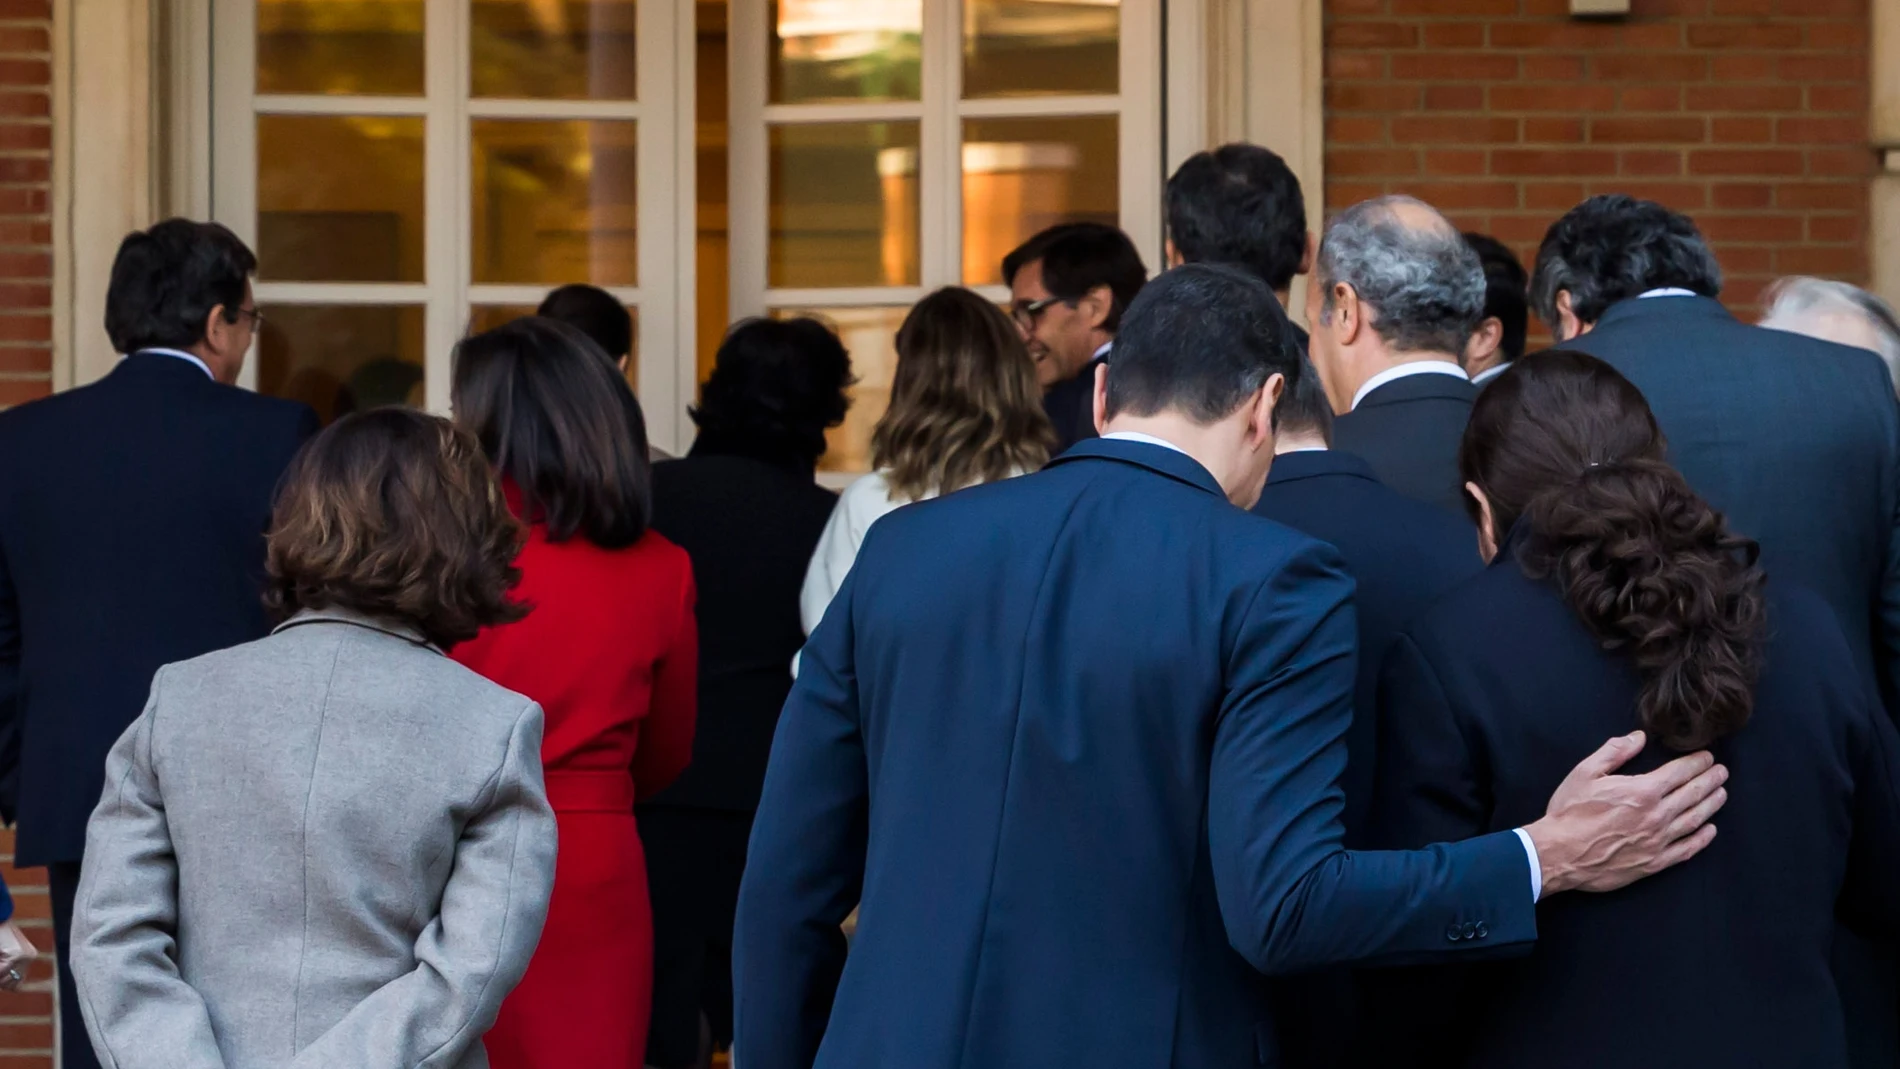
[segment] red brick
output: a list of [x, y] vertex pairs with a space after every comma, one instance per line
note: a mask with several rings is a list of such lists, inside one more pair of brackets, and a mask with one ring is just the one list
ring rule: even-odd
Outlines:
[[45, 246], [50, 245], [52, 238], [50, 222], [27, 219], [0, 219], [0, 246], [15, 246], [26, 245]]
[[1499, 150], [1493, 153], [1492, 170], [1496, 176], [1582, 176], [1615, 174], [1617, 167], [1616, 154], [1608, 151], [1571, 149], [1521, 149], [1517, 150]]
[[1325, 123], [1325, 139], [1328, 144], [1354, 144], [1381, 143], [1386, 141], [1388, 121], [1381, 117], [1347, 116], [1328, 117]]
[[1802, 107], [1801, 87], [1793, 85], [1765, 85], [1740, 85], [1691, 86], [1686, 88], [1686, 104], [1691, 110], [1736, 112], [1773, 111], [1793, 111]]
[[39, 375], [50, 374], [52, 366], [51, 349], [50, 347], [0, 347], [0, 374], [13, 373], [18, 374], [22, 373]]
[[42, 92], [0, 92], [0, 117], [10, 118], [17, 117], [42, 118], [50, 116], [50, 95]]
[[0, 85], [15, 87], [47, 87], [50, 83], [50, 66], [47, 60], [35, 59], [8, 58], [0, 60]]
[[1583, 119], [1567, 118], [1525, 118], [1523, 129], [1524, 142], [1533, 143], [1544, 142], [1570, 144], [1580, 143], [1584, 140], [1585, 126]]
[[1869, 87], [1862, 85], [1849, 86], [1807, 86], [1807, 107], [1810, 112], [1865, 112], [1869, 106]]
[[52, 266], [50, 253], [40, 252], [0, 252], [0, 278], [17, 279], [33, 279], [50, 277]]
[[1399, 116], [1392, 120], [1391, 130], [1393, 141], [1403, 143], [1413, 142], [1457, 144], [1464, 143], [1512, 143], [1519, 139], [1518, 120], [1506, 117], [1452, 118]]
[[51, 125], [42, 123], [15, 122], [0, 122], [0, 151], [32, 150], [49, 149], [51, 145]]
[[1587, 84], [1579, 86], [1555, 86], [1503, 85], [1493, 86], [1488, 90], [1491, 110], [1497, 111], [1577, 112], [1611, 111], [1616, 105], [1616, 90], [1613, 86]]
[[0, 183], [12, 184], [25, 183], [44, 183], [50, 180], [50, 160], [40, 157], [0, 157]]
[[1518, 184], [1510, 182], [1490, 181], [1486, 182], [1453, 182], [1408, 184], [1403, 191], [1442, 210], [1457, 210], [1518, 207]]
[[1386, 0], [1326, 0], [1326, 16], [1362, 14], [1384, 14]]
[[41, 27], [0, 27], [0, 53], [11, 54], [44, 54], [50, 52], [50, 29]]
[[[51, 394], [50, 380], [33, 378], [24, 379], [0, 379], [0, 407], [24, 403], [42, 398]], [[5, 1069], [5, 1063], [0, 1060], [0, 1069]], [[22, 1009], [22, 1013], [29, 1012]]]
[[1418, 152], [1410, 149], [1358, 149], [1329, 151], [1325, 156], [1325, 166], [1327, 174], [1348, 177], [1387, 176], [1414, 176], [1419, 170]]
[[1401, 16], [1422, 15], [1452, 15], [1479, 16], [1516, 15], [1519, 0], [1390, 0], [1392, 14]]
[[1779, 183], [1774, 186], [1776, 207], [1787, 208], [1849, 209], [1865, 202], [1866, 189], [1856, 183], [1833, 182], [1793, 182]]
[[1396, 79], [1467, 81], [1500, 81], [1518, 78], [1519, 62], [1517, 55], [1498, 53], [1449, 53], [1429, 51], [1414, 54], [1402, 53], [1391, 56], [1391, 76]]
[[0, 342], [41, 342], [50, 344], [51, 340], [52, 326], [50, 316], [40, 315], [12, 315], [0, 314]]
[[1529, 208], [1560, 212], [1566, 211], [1586, 198], [1585, 187], [1581, 182], [1526, 182], [1523, 188], [1524, 206]]
[[1680, 211], [1698, 211], [1707, 205], [1707, 184], [1697, 182], [1676, 182], [1617, 179], [1613, 181], [1593, 183], [1588, 192], [1592, 196], [1608, 193], [1623, 193], [1642, 199], [1653, 200]]
[[1533, 243], [1540, 242], [1549, 228], [1550, 219], [1536, 216], [1501, 215], [1493, 218], [1488, 231], [1493, 236], [1505, 242], [1520, 242]]
[[1619, 154], [1618, 163], [1618, 174], [1651, 177], [1681, 175], [1683, 169], [1682, 152], [1677, 150], [1652, 150], [1648, 151], [1626, 151]]
[[1718, 117], [1711, 120], [1711, 141], [1720, 144], [1758, 144], [1769, 143], [1774, 140], [1774, 124], [1771, 119], [1751, 117]]
[[1777, 124], [1776, 137], [1782, 143], [1827, 144], [1836, 145], [1865, 143], [1868, 138], [1868, 124], [1861, 118], [1805, 118], [1782, 118]]
[[1798, 150], [1778, 149], [1705, 149], [1691, 152], [1689, 162], [1689, 173], [1705, 175], [1799, 175], [1804, 171], [1802, 155]]
[[1343, 22], [1334, 24], [1326, 30], [1326, 44], [1328, 48], [1409, 48], [1418, 45], [1418, 27], [1414, 24], [1390, 22]]
[[1711, 77], [1716, 81], [1742, 81], [1747, 82], [1771, 79], [1776, 76], [1776, 59], [1773, 55], [1742, 54], [1738, 55], [1717, 55], [1712, 58]]
[[1808, 217], [1808, 240], [1816, 242], [1859, 242], [1865, 238], [1867, 230], [1867, 221], [1859, 215], [1843, 215], [1837, 216], [1818, 215]]
[[1803, 41], [1802, 25], [1795, 23], [1754, 22], [1704, 22], [1687, 25], [1687, 41], [1691, 47], [1727, 49], [1784, 49], [1800, 47]]
[[[6, 999], [6, 1006], [9, 1016], [22, 1017], [49, 1017], [53, 1009], [53, 998], [50, 991], [36, 991], [28, 990], [9, 994]], [[51, 1069], [45, 1062], [39, 1063], [22, 1063], [36, 1069]], [[0, 384], [0, 390], [4, 390], [6, 386]], [[0, 1063], [0, 1067], [4, 1067], [4, 1063]]]
[[1781, 0], [1712, 0], [1710, 13], [1717, 16], [1758, 16], [1762, 17], [1774, 15]]
[[1424, 108], [1431, 111], [1473, 111], [1483, 109], [1485, 105], [1485, 88], [1474, 85], [1435, 85], [1426, 87], [1424, 93]]
[[1711, 186], [1711, 200], [1715, 207], [1730, 209], [1768, 208], [1773, 202], [1775, 186], [1765, 183], [1722, 183]]
[[1387, 58], [1383, 53], [1369, 52], [1336, 52], [1329, 52], [1324, 61], [1325, 77], [1335, 80], [1361, 80], [1381, 78], [1386, 74]]
[[1841, 57], [1812, 55], [1784, 55], [1776, 60], [1776, 74], [1786, 81], [1842, 83], [1863, 81], [1867, 76], [1864, 62], [1844, 62]]
[[1633, 143], [1665, 143], [1700, 142], [1706, 140], [1706, 122], [1700, 117], [1677, 118], [1599, 118], [1591, 120], [1589, 137], [1592, 142]]
[[1325, 206], [1328, 211], [1335, 211], [1385, 194], [1387, 190], [1383, 183], [1348, 183], [1328, 181], [1326, 185]]
[[1874, 173], [1876, 160], [1873, 151], [1867, 148], [1842, 148], [1810, 149], [1807, 153], [1807, 174], [1817, 176], [1864, 177]]
[[33, 19], [51, 19], [51, 0], [0, 0], [0, 18], [28, 20]]
[[1717, 256], [1724, 270], [1731, 273], [1731, 281], [1734, 273], [1745, 272], [1767, 272], [1773, 270], [1774, 251], [1771, 247], [1753, 246], [1726, 246], [1715, 249]]
[[1564, 20], [1559, 22], [1495, 22], [1490, 26], [1489, 36], [1491, 47], [1510, 49], [1595, 49], [1613, 47], [1617, 29], [1614, 24]]
[[1436, 150], [1426, 152], [1424, 158], [1424, 173], [1433, 177], [1467, 177], [1485, 175], [1487, 168], [1486, 153], [1480, 150], [1471, 151], [1461, 150]]
[[1620, 109], [1624, 111], [1679, 111], [1682, 106], [1683, 92], [1680, 86], [1633, 86], [1620, 89], [1618, 96]]
[[1711, 241], [1777, 243], [1802, 241], [1805, 229], [1803, 216], [1790, 214], [1770, 215], [1731, 215], [1703, 214], [1696, 219], [1697, 225]]
[[1832, 23], [1810, 21], [1806, 25], [1806, 45], [1810, 48], [1833, 50], [1837, 52], [1858, 54], [1866, 50], [1869, 35], [1867, 23], [1836, 22]]
[[1592, 68], [1598, 78], [1638, 82], [1684, 82], [1705, 80], [1709, 75], [1709, 65], [1706, 58], [1698, 55], [1684, 54], [1649, 55], [1645, 54], [1602, 54], [1592, 57]]
[[51, 1020], [41, 1022], [25, 1023], [0, 1023], [0, 1047], [9, 1050], [23, 1050], [50, 1049], [53, 1041], [53, 1030]]
[[1822, 246], [1795, 246], [1776, 249], [1775, 269], [1786, 274], [1801, 274], [1831, 277], [1856, 274], [1864, 270], [1866, 261], [1866, 250], [1860, 247]]
[[1486, 26], [1480, 23], [1429, 23], [1424, 26], [1424, 43], [1427, 48], [1479, 48], [1485, 44]]
[[1525, 79], [1531, 81], [1576, 81], [1584, 78], [1586, 71], [1585, 58], [1579, 54], [1528, 54], [1523, 57]]
[[1326, 90], [1326, 105], [1330, 110], [1345, 111], [1387, 111], [1406, 110], [1416, 107], [1420, 92], [1417, 86], [1381, 84], [1329, 85]]

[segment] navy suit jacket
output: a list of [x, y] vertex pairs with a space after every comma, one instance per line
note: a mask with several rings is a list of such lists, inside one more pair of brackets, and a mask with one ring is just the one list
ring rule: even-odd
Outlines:
[[186, 360], [159, 354], [134, 354], [100, 382], [0, 413], [0, 523], [0, 810], [18, 822], [17, 855], [21, 865], [79, 861], [88, 819], [102, 792], [106, 752], [143, 708], [157, 667], [264, 636], [268, 624], [261, 604], [265, 531], [277, 482], [296, 450], [317, 426], [308, 407], [220, 384]]
[[1612, 365], [1641, 389], [1669, 443], [1670, 458], [1700, 495], [1724, 513], [1734, 529], [1760, 542], [1763, 567], [1775, 580], [1802, 584], [1823, 597], [1839, 617], [1860, 670], [1879, 681], [1891, 711], [1900, 692], [1900, 414], [1887, 368], [1873, 352], [1741, 323], [1711, 298], [1668, 297], [1626, 300], [1610, 306], [1590, 332], [1562, 346], [1591, 353]]
[[1459, 375], [1420, 373], [1390, 381], [1368, 393], [1352, 411], [1335, 419], [1334, 447], [1366, 459], [1379, 481], [1410, 498], [1435, 504], [1463, 516], [1462, 480], [1458, 477], [1457, 454], [1478, 388]]
[[[1408, 854], [1347, 853], [1338, 821], [1357, 644], [1350, 585], [1332, 548], [1232, 506], [1210, 474], [1184, 453], [1112, 438], [1081, 443], [1040, 473], [970, 489], [896, 511], [874, 525], [843, 588], [811, 638], [776, 736], [740, 896], [735, 937], [736, 1063], [748, 1069], [1206, 1066], [1280, 1063], [1260, 975], [1351, 961], [1437, 961], [1524, 950], [1535, 936], [1526, 852], [1510, 832]], [[850, 955], [838, 925], [862, 903]]]
[[1105, 355], [1091, 359], [1076, 376], [1052, 386], [1044, 395], [1043, 404], [1057, 438], [1053, 453], [1059, 454], [1077, 442], [1098, 437], [1093, 410], [1096, 369], [1108, 359]]

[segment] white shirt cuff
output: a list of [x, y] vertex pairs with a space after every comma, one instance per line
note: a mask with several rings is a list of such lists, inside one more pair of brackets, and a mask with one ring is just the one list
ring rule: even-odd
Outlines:
[[1529, 865], [1533, 902], [1540, 901], [1542, 893], [1541, 864], [1534, 843], [1526, 830], [1522, 827], [1514, 829], [1524, 848]]

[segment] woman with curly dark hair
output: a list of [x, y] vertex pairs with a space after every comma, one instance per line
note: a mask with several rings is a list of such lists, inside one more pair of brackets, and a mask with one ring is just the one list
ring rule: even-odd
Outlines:
[[[1560, 897], [1538, 908], [1538, 942], [1529, 957], [1452, 976], [1373, 975], [1378, 1050], [1367, 1064], [1572, 1067], [1845, 1066], [1841, 997], [1829, 972], [1836, 914], [1876, 938], [1893, 938], [1900, 915], [1900, 744], [1877, 698], [1866, 692], [1841, 629], [1827, 605], [1806, 590], [1766, 582], [1754, 543], [1734, 532], [1667, 462], [1664, 439], [1640, 392], [1607, 364], [1580, 352], [1550, 351], [1517, 361], [1480, 395], [1462, 444], [1460, 467], [1488, 570], [1444, 598], [1395, 643], [1384, 664], [1372, 837], [1380, 847], [1417, 847], [1520, 824], [1540, 816], [1550, 794], [1607, 733], [1634, 732], [1627, 771], [1646, 771], [1680, 752], [1709, 748], [1731, 773], [1716, 842], [1693, 861], [1613, 893]], [[1484, 918], [1450, 918], [1448, 940], [1486, 939]]]
[[798, 599], [805, 568], [837, 498], [815, 482], [815, 466], [826, 448], [826, 431], [844, 420], [851, 375], [849, 356], [835, 333], [815, 319], [743, 320], [726, 335], [692, 416], [700, 431], [687, 456], [654, 466], [655, 527], [688, 552], [699, 580], [700, 712], [693, 765], [678, 781], [639, 810], [655, 919], [655, 989], [646, 1063], [659, 1069], [702, 1064], [710, 1046], [731, 1042], [730, 948], [738, 885], [772, 739], [791, 681], [790, 662], [802, 643]]

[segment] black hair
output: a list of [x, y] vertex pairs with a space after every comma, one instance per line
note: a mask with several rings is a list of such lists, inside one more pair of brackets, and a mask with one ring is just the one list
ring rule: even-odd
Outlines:
[[1112, 306], [1102, 328], [1111, 335], [1119, 329], [1121, 319], [1147, 280], [1147, 270], [1131, 240], [1118, 228], [1099, 223], [1081, 222], [1058, 224], [1039, 232], [1005, 256], [1002, 266], [1005, 284], [1011, 284], [1019, 271], [1033, 262], [1041, 262], [1043, 285], [1050, 295], [1072, 304], [1100, 285], [1109, 287], [1112, 297]]
[[1256, 144], [1234, 143], [1196, 154], [1184, 162], [1168, 180], [1165, 192], [1165, 210], [1168, 232], [1176, 251], [1186, 263], [1228, 263], [1243, 267], [1262, 278], [1273, 291], [1286, 291], [1300, 268], [1307, 246], [1306, 207], [1298, 179], [1279, 154]]
[[623, 304], [611, 294], [597, 287], [584, 284], [571, 284], [559, 287], [548, 294], [537, 311], [537, 315], [567, 323], [590, 337], [610, 359], [615, 361], [631, 354], [633, 342], [632, 317]]
[[757, 318], [740, 321], [728, 332], [717, 353], [713, 370], [701, 389], [700, 403], [688, 411], [700, 431], [695, 450], [736, 453], [766, 460], [783, 460], [811, 468], [826, 450], [826, 429], [842, 423], [850, 402], [846, 390], [854, 383], [848, 353], [834, 331], [818, 320], [802, 317], [784, 320]]
[[1502, 328], [1500, 351], [1504, 363], [1515, 361], [1524, 354], [1528, 329], [1528, 276], [1526, 270], [1513, 252], [1496, 238], [1486, 234], [1467, 232], [1463, 235], [1466, 242], [1478, 255], [1484, 270], [1486, 286], [1484, 317], [1498, 319]]
[[450, 397], [457, 422], [473, 432], [498, 473], [515, 485], [525, 521], [546, 524], [548, 541], [561, 543], [579, 533], [601, 548], [614, 549], [634, 544], [645, 533], [651, 517], [651, 474], [643, 414], [627, 383], [597, 344], [576, 328], [556, 320], [528, 316], [462, 340], [455, 348]]
[[1281, 434], [1302, 433], [1318, 435], [1330, 449], [1333, 439], [1334, 413], [1323, 383], [1307, 357], [1301, 356], [1298, 378], [1289, 380], [1275, 408], [1275, 424]]
[[1722, 281], [1720, 266], [1691, 218], [1656, 203], [1618, 193], [1591, 197], [1569, 211], [1548, 229], [1538, 253], [1531, 286], [1531, 301], [1539, 316], [1554, 328], [1558, 325], [1557, 295], [1569, 291], [1573, 313], [1584, 324], [1594, 324], [1612, 304], [1657, 288], [1682, 288], [1705, 297], [1719, 297]]
[[248, 279], [257, 270], [256, 256], [236, 235], [220, 224], [173, 218], [128, 235], [119, 246], [111, 271], [105, 314], [105, 329], [116, 351], [126, 355], [147, 348], [188, 349], [205, 340], [207, 320], [213, 309], [222, 306], [224, 321], [236, 324], [245, 298]]
[[1228, 416], [1275, 373], [1284, 375], [1286, 392], [1298, 389], [1304, 356], [1276, 296], [1257, 275], [1234, 266], [1196, 263], [1166, 271], [1149, 284], [1131, 307], [1110, 361], [1105, 412], [1149, 416], [1172, 408], [1205, 425]]

